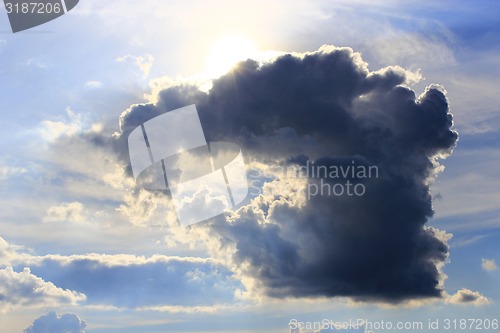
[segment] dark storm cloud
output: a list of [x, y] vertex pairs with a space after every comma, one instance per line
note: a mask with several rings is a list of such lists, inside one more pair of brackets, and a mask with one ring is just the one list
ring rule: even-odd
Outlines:
[[263, 66], [252, 60], [240, 63], [229, 73], [214, 82], [208, 94], [189, 86], [171, 87], [161, 92], [158, 104], [134, 105], [122, 115], [120, 125], [123, 133], [115, 141], [124, 149], [128, 133], [142, 122], [164, 112], [190, 104], [196, 103], [208, 141], [232, 141], [242, 146], [248, 159], [299, 164], [306, 160], [329, 166], [351, 159], [379, 167], [379, 178], [366, 180], [367, 194], [357, 197], [314, 196], [302, 207], [281, 201], [262, 204], [268, 215], [262, 220], [255, 211], [255, 206], [242, 207], [239, 218], [230, 223], [217, 221], [209, 224], [212, 239], [218, 240], [221, 249], [235, 248], [229, 259], [240, 268], [242, 273], [255, 279], [259, 287], [270, 297], [291, 297], [349, 296], [354, 298], [398, 302], [406, 299], [441, 296], [439, 266], [445, 261], [449, 250], [445, 239], [435, 230], [424, 226], [433, 213], [428, 181], [436, 171], [436, 156], [445, 157], [451, 152], [457, 141], [457, 133], [451, 130], [452, 120], [447, 100], [441, 88], [432, 85], [417, 99], [412, 89], [402, 86], [412, 74], [396, 67], [370, 72], [359, 56], [347, 48], [324, 47], [318, 51], [300, 56], [285, 55]]

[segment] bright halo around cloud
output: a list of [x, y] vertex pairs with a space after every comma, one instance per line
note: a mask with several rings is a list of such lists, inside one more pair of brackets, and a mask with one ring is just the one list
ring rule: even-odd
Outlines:
[[207, 71], [210, 76], [214, 77], [218, 77], [226, 73], [237, 63], [252, 57], [257, 53], [256, 49], [253, 43], [248, 39], [240, 35], [229, 35], [218, 39], [212, 47], [212, 48], [207, 59]]

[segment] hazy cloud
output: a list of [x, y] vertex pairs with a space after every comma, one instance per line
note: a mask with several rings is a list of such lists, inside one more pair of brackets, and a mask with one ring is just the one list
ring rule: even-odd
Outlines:
[[27, 172], [27, 169], [23, 168], [24, 167], [4, 166], [0, 166], [0, 180], [6, 180], [13, 176], [23, 174]]
[[36, 59], [32, 58], [31, 58], [26, 61], [26, 66], [30, 67], [34, 67], [39, 69], [44, 70], [48, 69], [48, 66], [44, 63]]
[[63, 120], [43, 120], [41, 123], [41, 127], [39, 131], [42, 138], [48, 142], [52, 142], [62, 136], [71, 136], [77, 133], [82, 130], [82, 117], [80, 114], [74, 113], [70, 108], [66, 109], [67, 119]]
[[488, 271], [496, 271], [498, 268], [496, 264], [495, 259], [487, 259], [483, 258], [482, 261], [482, 266], [483, 270]]
[[64, 203], [50, 207], [47, 211], [47, 215], [43, 218], [43, 222], [67, 222], [71, 223], [84, 222], [85, 220], [84, 211], [84, 207], [82, 203], [78, 202], [71, 202], [69, 203]]
[[143, 77], [147, 77], [149, 74], [154, 60], [152, 56], [148, 54], [144, 54], [146, 55], [139, 56], [131, 55], [127, 55], [117, 58], [116, 61], [119, 62], [132, 61], [140, 70], [143, 75]]
[[91, 88], [99, 88], [103, 86], [102, 82], [95, 80], [90, 80], [92, 81], [87, 81], [85, 84], [86, 87]]

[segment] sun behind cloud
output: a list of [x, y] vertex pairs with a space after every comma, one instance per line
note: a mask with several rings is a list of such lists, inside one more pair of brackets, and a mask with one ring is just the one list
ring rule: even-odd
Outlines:
[[207, 71], [210, 76], [215, 77], [221, 76], [230, 70], [237, 62], [245, 60], [255, 55], [257, 51], [255, 45], [247, 38], [241, 35], [235, 34], [231, 34], [219, 38], [215, 42], [210, 51], [206, 61]]

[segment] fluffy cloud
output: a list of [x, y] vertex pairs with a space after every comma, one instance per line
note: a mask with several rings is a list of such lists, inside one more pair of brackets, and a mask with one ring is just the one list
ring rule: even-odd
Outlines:
[[[239, 64], [228, 74], [213, 82], [213, 88], [207, 93], [188, 85], [172, 86], [160, 92], [156, 104], [132, 105], [120, 118], [120, 132], [115, 137], [116, 152], [126, 161], [126, 142], [129, 132], [145, 121], [170, 110], [195, 103], [208, 141], [228, 141], [240, 144], [248, 160], [272, 167], [278, 165], [302, 167], [309, 162], [326, 167], [353, 164], [378, 167], [379, 175], [373, 179], [357, 180], [350, 178], [346, 179], [366, 186], [366, 193], [361, 196], [315, 196], [293, 202], [285, 199], [291, 195], [287, 186], [270, 196], [255, 199], [226, 220], [217, 219], [193, 229], [203, 229], [214, 255], [227, 259], [230, 267], [238, 273], [249, 290], [276, 298], [295, 297], [349, 296], [361, 300], [377, 300], [396, 302], [411, 299], [442, 296], [444, 276], [440, 270], [448, 255], [448, 235], [424, 225], [433, 214], [429, 185], [442, 168], [438, 161], [451, 153], [457, 141], [457, 133], [452, 130], [452, 119], [444, 89], [435, 85], [429, 86], [419, 98], [404, 84], [416, 80], [415, 75], [398, 67], [390, 67], [371, 72], [360, 55], [350, 49], [326, 46], [313, 53], [285, 55], [263, 65], [251, 60]], [[310, 176], [298, 192], [302, 192], [311, 184], [318, 184], [318, 177]], [[339, 180], [321, 179], [333, 187]], [[271, 181], [284, 182], [284, 178], [276, 174]]]
[[35, 320], [29, 327], [24, 330], [24, 333], [84, 333], [84, 330], [87, 325], [86, 325], [85, 321], [80, 319], [77, 315], [73, 314], [65, 314], [59, 315], [54, 312], [51, 312]]
[[24, 307], [59, 306], [69, 304], [75, 304], [85, 300], [85, 295], [74, 291], [61, 289], [57, 287], [51, 282], [47, 282], [37, 276], [32, 274], [29, 268], [25, 268], [22, 272], [15, 272], [12, 267], [8, 267], [0, 271], [0, 311], [8, 311], [13, 308]]
[[448, 300], [449, 303], [463, 305], [476, 305], [476, 306], [488, 304], [490, 303], [489, 299], [477, 292], [472, 291], [468, 289], [462, 288], [453, 295], [450, 296]]
[[482, 266], [483, 270], [488, 271], [496, 271], [498, 268], [496, 264], [495, 259], [484, 259], [483, 257], [482, 262]]

